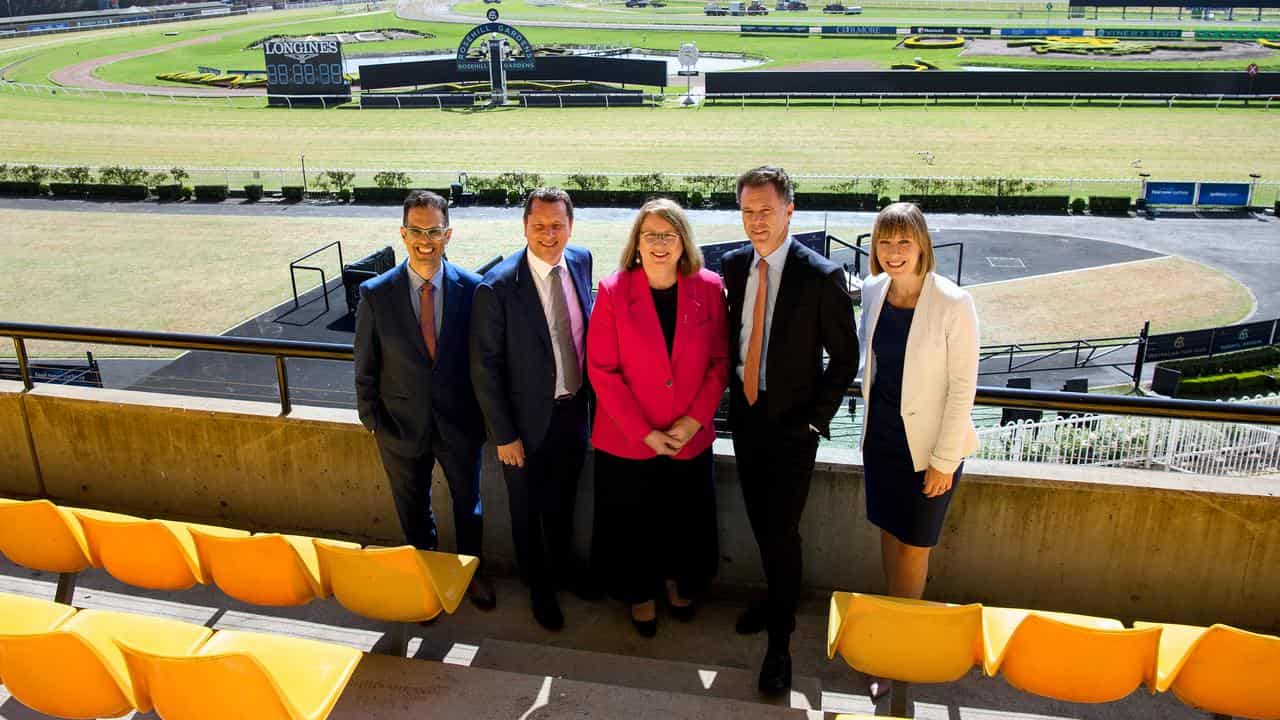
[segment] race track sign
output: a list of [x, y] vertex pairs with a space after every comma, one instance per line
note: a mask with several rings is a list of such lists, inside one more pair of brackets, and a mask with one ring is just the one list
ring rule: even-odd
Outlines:
[[280, 38], [267, 40], [263, 45], [267, 78], [267, 90], [269, 95], [287, 95], [341, 97], [350, 98], [351, 90], [350, 84], [344, 77], [344, 67], [341, 43], [337, 39], [309, 40]]

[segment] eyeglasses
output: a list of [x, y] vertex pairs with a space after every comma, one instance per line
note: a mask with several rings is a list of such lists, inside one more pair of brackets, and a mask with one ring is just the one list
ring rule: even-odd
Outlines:
[[668, 233], [646, 232], [639, 233], [639, 239], [647, 244], [654, 245], [666, 245], [673, 244], [681, 240], [681, 236], [676, 233], [666, 232]]
[[420, 241], [424, 239], [429, 239], [434, 242], [442, 240], [448, 229], [446, 226], [437, 226], [429, 228], [422, 228], [411, 226], [402, 226], [408, 237], [416, 241]]

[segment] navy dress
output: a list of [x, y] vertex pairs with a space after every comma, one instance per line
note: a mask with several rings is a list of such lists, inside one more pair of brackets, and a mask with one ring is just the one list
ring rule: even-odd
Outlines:
[[868, 520], [906, 544], [930, 548], [937, 544], [948, 506], [961, 475], [962, 466], [955, 470], [952, 488], [940, 496], [931, 499], [923, 494], [925, 471], [915, 471], [901, 415], [902, 381], [906, 347], [914, 310], [894, 307], [885, 299], [872, 338], [875, 375], [872, 383], [864, 448], [865, 489]]

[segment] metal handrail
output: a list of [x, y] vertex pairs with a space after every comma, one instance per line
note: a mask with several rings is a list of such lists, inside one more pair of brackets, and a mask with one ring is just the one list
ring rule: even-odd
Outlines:
[[[353, 347], [347, 344], [214, 336], [191, 334], [60, 326], [14, 322], [0, 322], [0, 336], [13, 338], [24, 385], [29, 391], [33, 386], [25, 348], [25, 340], [45, 340], [237, 353], [275, 357], [283, 415], [291, 411], [285, 359], [296, 358], [354, 361]], [[978, 386], [974, 404], [1010, 408], [1052, 410], [1083, 413], [1116, 414], [1280, 426], [1280, 406], [1243, 405], [1223, 402], [1147, 397], [1121, 396]], [[853, 381], [849, 393], [861, 396], [861, 381]]]

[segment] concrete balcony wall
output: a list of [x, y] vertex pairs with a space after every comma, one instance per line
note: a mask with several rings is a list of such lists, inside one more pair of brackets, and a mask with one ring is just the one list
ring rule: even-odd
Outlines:
[[[957, 491], [940, 546], [936, 549], [927, 596], [944, 600], [1070, 611], [1108, 616], [1205, 624], [1219, 622], [1270, 632], [1280, 631], [1280, 487], [1274, 481], [1197, 477], [1145, 471], [972, 461]], [[350, 411], [299, 408], [283, 419], [275, 405], [67, 387], [40, 387], [28, 394], [0, 385], [0, 491], [15, 496], [39, 492], [22, 422], [29, 418], [40, 473], [49, 498], [68, 504], [116, 509], [137, 514], [202, 520], [230, 526], [397, 543], [403, 541], [373, 440]], [[866, 521], [861, 470], [855, 450], [822, 450], [804, 519], [806, 586], [883, 592], [879, 563], [879, 531]], [[716, 447], [721, 557], [719, 581], [734, 586], [762, 582], [757, 549], [748, 526], [729, 443], [719, 441]], [[505, 486], [492, 449], [486, 449], [484, 476], [486, 561], [500, 571], [510, 568], [512, 556]], [[444, 550], [453, 546], [447, 487], [438, 476], [433, 491]], [[589, 462], [579, 499], [578, 542], [583, 551], [588, 547], [592, 501]]]
[[16, 382], [0, 381], [0, 493], [9, 496], [35, 496], [41, 493], [37, 471], [28, 435], [22, 399], [23, 384]]

